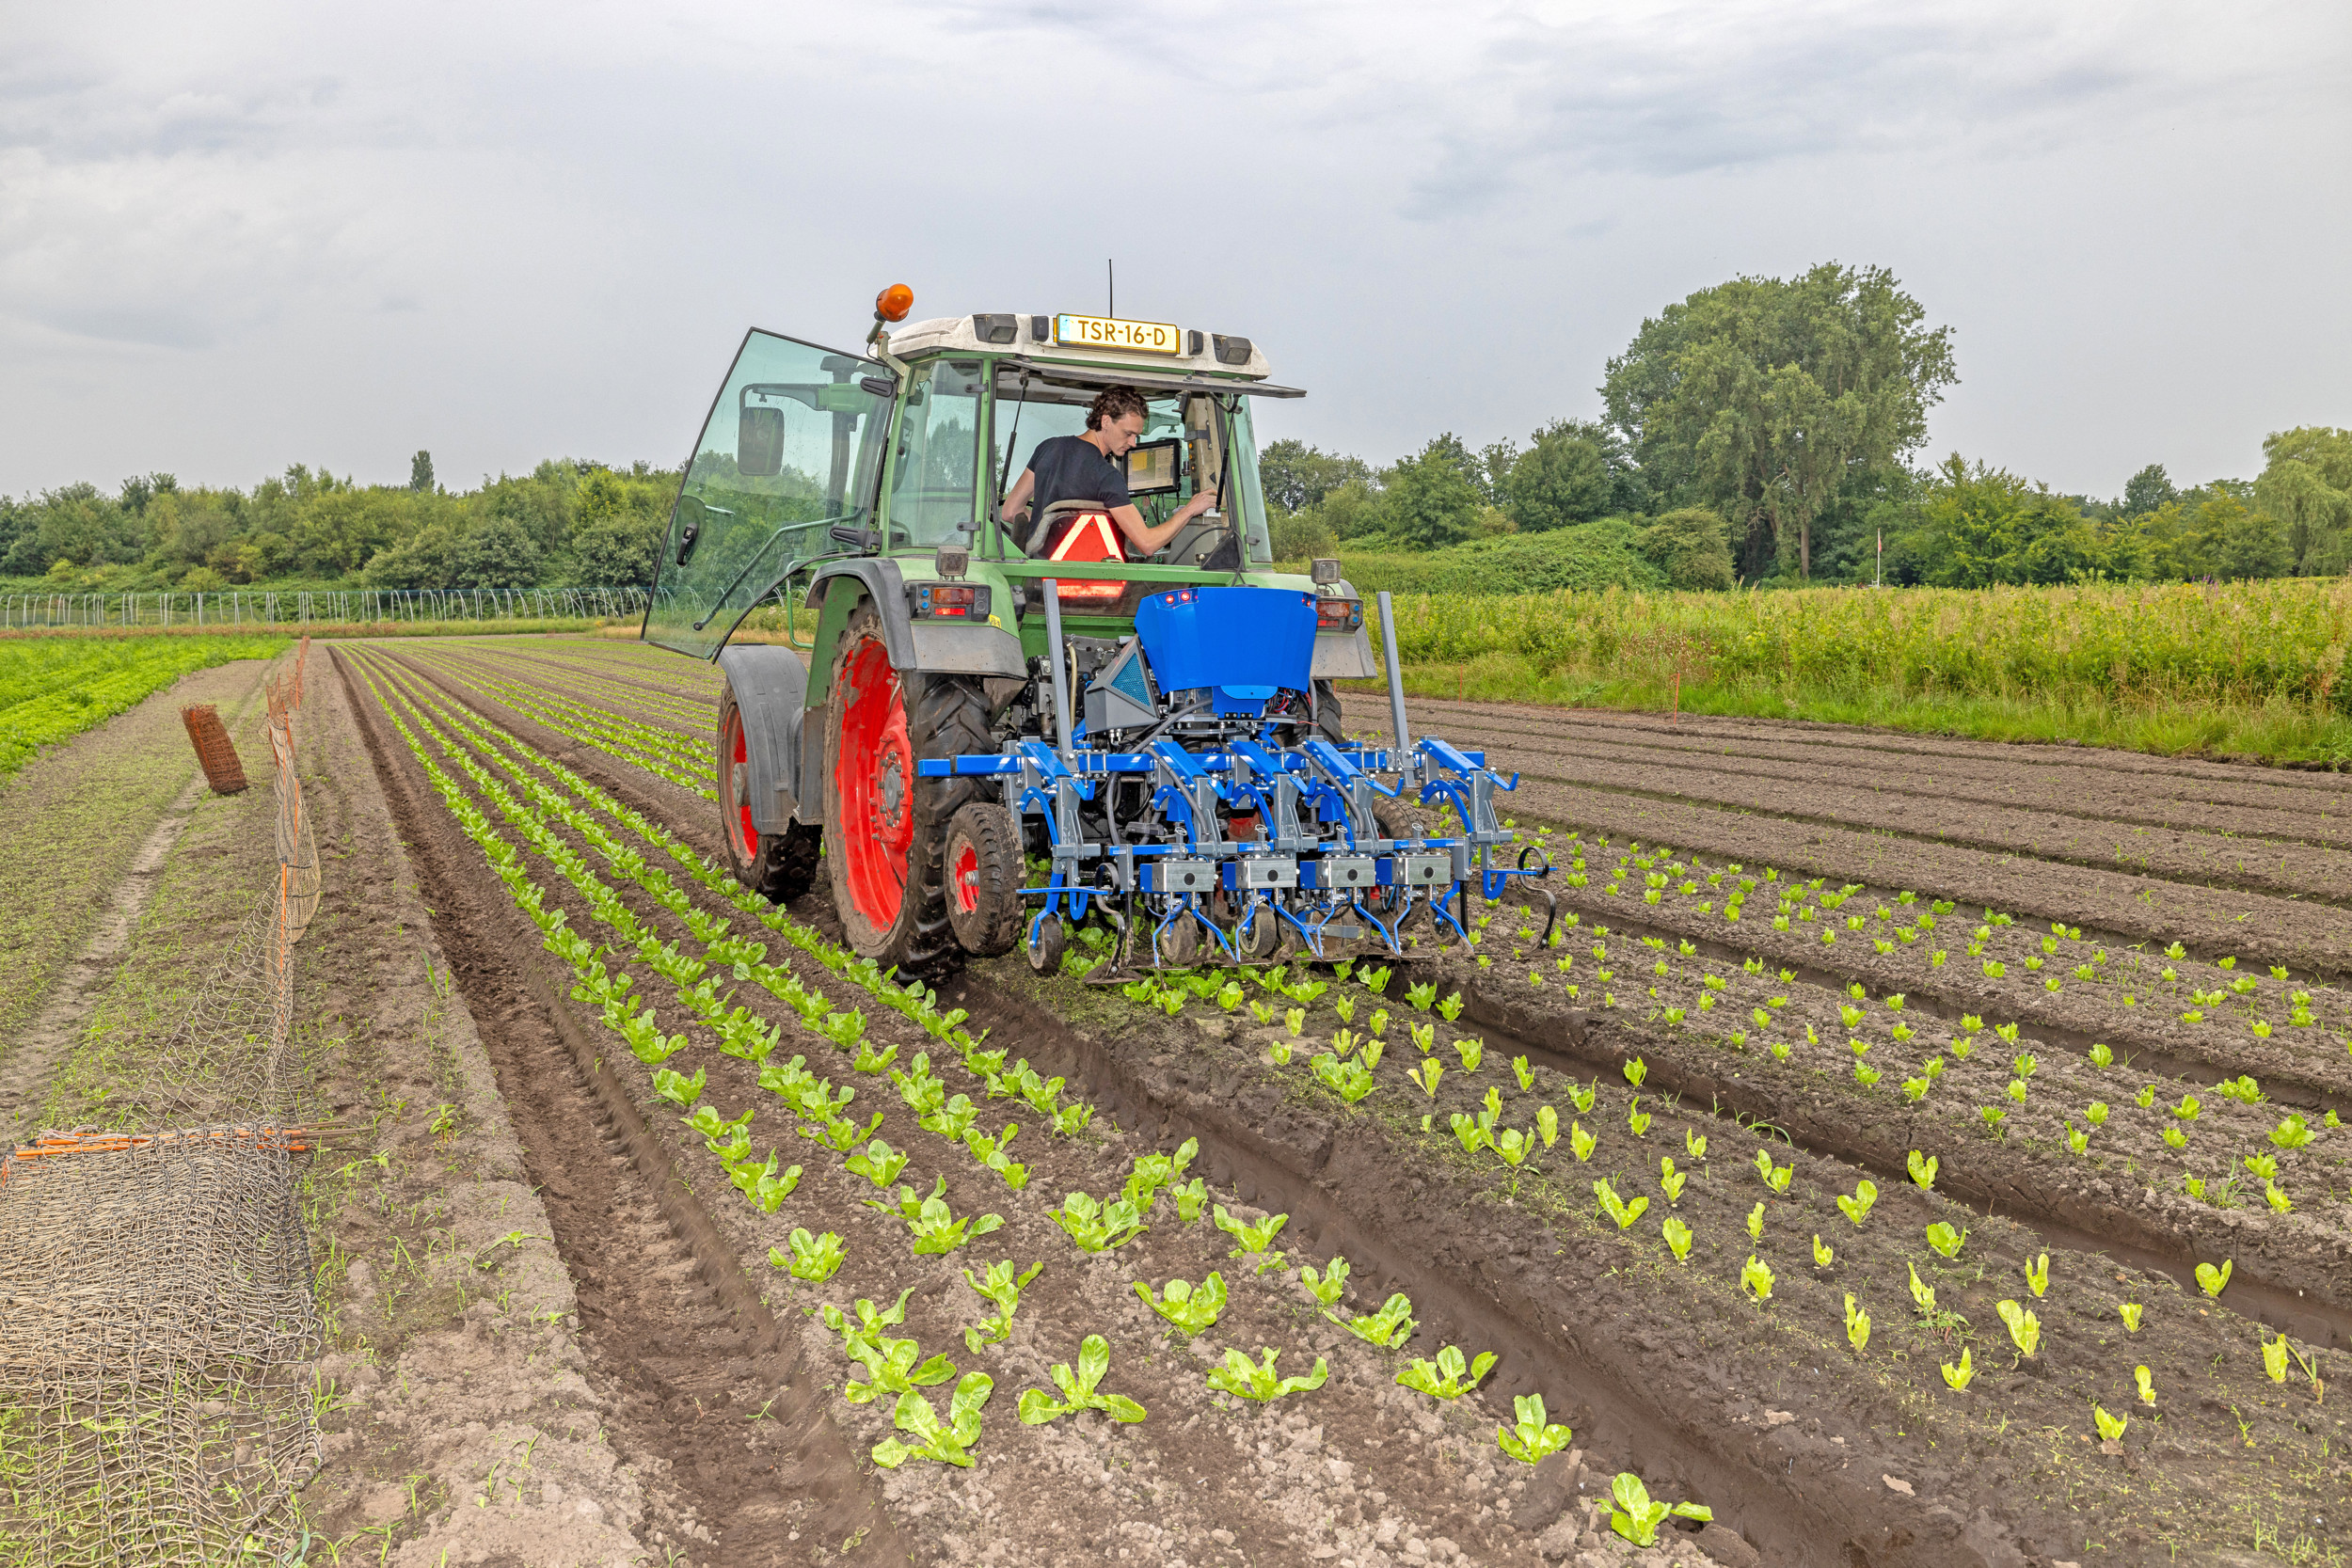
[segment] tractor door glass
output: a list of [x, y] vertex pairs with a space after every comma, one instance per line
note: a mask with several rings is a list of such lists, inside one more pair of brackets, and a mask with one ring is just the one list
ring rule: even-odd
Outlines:
[[938, 360], [914, 366], [892, 458], [887, 515], [891, 544], [923, 546], [961, 542], [961, 531], [973, 528], [983, 377], [980, 360]]
[[880, 455], [895, 389], [888, 370], [871, 360], [755, 330], [748, 334], [690, 458], [660, 555], [644, 635], [646, 641], [700, 657], [714, 657], [743, 615], [781, 583], [799, 561], [856, 546], [835, 539], [834, 529], [864, 530], [871, 524]]
[[1246, 540], [1246, 559], [1252, 563], [1272, 563], [1273, 558], [1248, 396], [1232, 399], [1234, 405], [1228, 427], [1232, 451], [1231, 472], [1232, 496], [1221, 498], [1221, 505], [1238, 507]]

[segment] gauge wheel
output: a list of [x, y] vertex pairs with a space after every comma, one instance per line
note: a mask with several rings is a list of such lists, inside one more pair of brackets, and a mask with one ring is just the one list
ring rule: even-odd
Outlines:
[[944, 853], [948, 822], [980, 792], [978, 780], [917, 777], [917, 761], [992, 752], [984, 696], [975, 681], [895, 669], [887, 652], [881, 617], [870, 603], [861, 603], [849, 618], [836, 645], [826, 708], [823, 840], [835, 906], [849, 947], [878, 964], [921, 974], [953, 964], [961, 949], [948, 915]]
[[1025, 943], [1025, 953], [1030, 967], [1039, 975], [1050, 977], [1058, 972], [1066, 944], [1065, 925], [1058, 916], [1048, 914], [1036, 923], [1036, 930]]
[[1260, 962], [1271, 959], [1281, 946], [1285, 924], [1270, 905], [1254, 904], [1246, 911], [1246, 920], [1233, 932], [1236, 952], [1243, 961]]
[[730, 871], [741, 884], [780, 903], [806, 894], [813, 882], [818, 858], [819, 835], [815, 827], [795, 823], [783, 833], [764, 833], [756, 827], [752, 808], [752, 775], [746, 729], [731, 686], [723, 689], [717, 734], [721, 831]]
[[1022, 903], [1020, 894], [1025, 873], [1018, 824], [1001, 803], [973, 800], [960, 808], [948, 823], [944, 848], [946, 918], [959, 944], [970, 954], [991, 958], [1009, 951], [1021, 936]]
[[1182, 914], [1156, 938], [1156, 957], [1164, 963], [1173, 968], [1189, 969], [1198, 962], [1202, 945], [1200, 926], [1195, 915], [1188, 911]]

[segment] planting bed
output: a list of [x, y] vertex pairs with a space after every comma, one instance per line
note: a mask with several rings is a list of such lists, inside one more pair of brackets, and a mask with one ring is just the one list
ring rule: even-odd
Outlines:
[[[561, 1053], [502, 1063], [510, 1103], [532, 1095], [516, 1073], [569, 1074], [647, 1171], [724, 1315], [660, 1350], [695, 1411], [794, 1467], [770, 1481], [707, 1459], [697, 1526], [662, 1542], [694, 1561], [817, 1560], [814, 1544], [944, 1561], [1526, 1561], [1628, 1552], [1588, 1504], [1620, 1470], [1715, 1510], [1716, 1526], [1661, 1531], [1674, 1559], [1835, 1564], [2330, 1560], [2341, 1551], [2345, 1433], [2323, 1389], [2352, 1341], [2351, 1010], [2332, 982], [2352, 944], [2322, 874], [2338, 800], [2327, 778], [1776, 726], [1430, 706], [1416, 721], [1530, 773], [1512, 808], [1545, 826], [1559, 911], [1504, 910], [1467, 953], [1422, 937], [1403, 963], [1091, 986], [1088, 942], [1051, 981], [1002, 961], [904, 990], [835, 948], [822, 898], [780, 911], [737, 889], [709, 860], [708, 670], [642, 649], [555, 641], [357, 649], [343, 668], [468, 991], [535, 1019]], [[898, 1302], [904, 1318], [866, 1332], [955, 1365], [899, 1399], [849, 1400], [868, 1379], [820, 1308]], [[1106, 1342], [1102, 1391], [1141, 1402], [1137, 1425], [1089, 1413], [1026, 1426], [1015, 1407], [1091, 1334]], [[1073, 1191], [1105, 1203], [1187, 1148], [1203, 1212], [1166, 1189], [1140, 1194], [1147, 1230], [1096, 1252], [1075, 1245]], [[909, 1221], [871, 1204], [944, 1180], [949, 1224], [1001, 1220], [949, 1251], [916, 1253]], [[1197, 1338], [1171, 1331], [1136, 1294], [1218, 1271], [1230, 1299]], [[1496, 1447], [1514, 1397], [1538, 1396], [1575, 1436], [1538, 1470]], [[1327, 1378], [1260, 1406], [1209, 1388], [1226, 1350]], [[990, 1376], [969, 1470], [898, 1452]], [[1395, 1382], [1447, 1343], [1499, 1357], [1479, 1393], [1441, 1401]], [[962, 1342], [995, 1308], [966, 1279], [1001, 1259], [1033, 1277], [1001, 1342]], [[614, 1267], [558, 1210], [555, 1231], [591, 1322]], [[533, 1176], [557, 1191], [580, 1152], [528, 1131], [565, 1113], [516, 1106]], [[1417, 1326], [1384, 1349], [1349, 1327], [1401, 1292]], [[795, 1230], [839, 1239], [837, 1274], [797, 1279]], [[1338, 1255], [1354, 1268], [1327, 1316], [1297, 1272]], [[2124, 869], [2091, 849], [2142, 826], [2164, 841]], [[622, 1449], [683, 1441], [676, 1426], [640, 1428]]]

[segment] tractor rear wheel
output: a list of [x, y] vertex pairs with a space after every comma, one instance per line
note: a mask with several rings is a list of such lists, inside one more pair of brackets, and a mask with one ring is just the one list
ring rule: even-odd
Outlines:
[[815, 828], [796, 823], [784, 833], [762, 833], [755, 823], [751, 799], [752, 778], [746, 732], [731, 686], [723, 692], [718, 729], [718, 770], [722, 836], [730, 871], [741, 884], [777, 902], [786, 902], [809, 891], [818, 860], [819, 837]]
[[960, 945], [976, 956], [993, 957], [1009, 951], [1020, 937], [1023, 911], [1019, 893], [1026, 878], [1019, 825], [1001, 803], [977, 800], [960, 808], [948, 823], [944, 852], [948, 922]]
[[959, 946], [947, 914], [943, 856], [948, 821], [980, 791], [973, 778], [917, 778], [916, 761], [992, 751], [985, 699], [976, 680], [896, 670], [888, 654], [880, 615], [870, 604], [861, 604], [851, 614], [835, 646], [826, 714], [824, 843], [835, 905], [850, 948], [882, 966], [921, 974], [955, 961]]

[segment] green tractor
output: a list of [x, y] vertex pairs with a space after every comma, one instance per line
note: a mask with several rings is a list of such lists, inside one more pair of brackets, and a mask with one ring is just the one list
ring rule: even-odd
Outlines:
[[[1025, 942], [1041, 969], [1057, 958], [1064, 922], [1106, 912], [1126, 939], [1148, 927], [1153, 958], [1265, 958], [1286, 942], [1320, 947], [1335, 912], [1390, 934], [1418, 879], [1432, 900], [1486, 858], [1424, 840], [1413, 863], [1372, 819], [1373, 789], [1352, 776], [1386, 764], [1475, 816], [1492, 778], [1345, 747], [1332, 681], [1375, 674], [1360, 603], [1329, 562], [1305, 577], [1273, 571], [1251, 416], [1254, 399], [1302, 395], [1268, 382], [1265, 358], [1251, 340], [1159, 324], [1073, 315], [974, 314], [903, 325], [913, 295], [900, 285], [881, 295], [864, 353], [842, 352], [755, 329], [746, 335], [692, 450], [660, 555], [644, 639], [719, 664], [726, 679], [716, 725], [722, 826], [730, 868], [744, 884], [781, 900], [810, 889], [822, 856], [848, 945], [879, 963], [922, 974]], [[1041, 440], [1081, 433], [1089, 404], [1115, 386], [1147, 400], [1144, 436], [1124, 460], [1128, 493], [1149, 526], [1174, 521], [1204, 484], [1219, 498], [1141, 561], [1104, 525], [1074, 530], [1083, 499], [1004, 524], [1001, 505]], [[781, 608], [787, 642], [730, 642], [744, 616], [764, 604]], [[1368, 886], [1343, 896], [1312, 883], [1324, 847]], [[1054, 866], [1041, 887], [1029, 872], [1032, 854]]]

